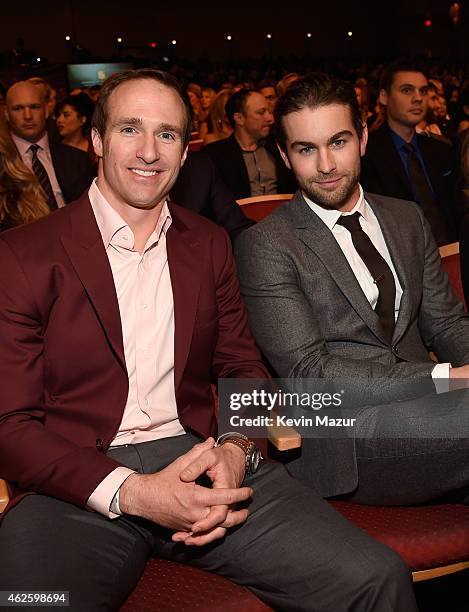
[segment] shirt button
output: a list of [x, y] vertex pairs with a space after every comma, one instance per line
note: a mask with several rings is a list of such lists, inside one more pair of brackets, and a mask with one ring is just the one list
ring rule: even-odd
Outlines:
[[143, 306], [144, 309], [147, 309], [148, 308], [148, 304], [146, 303], [144, 303]]
[[125, 242], [126, 241], [128, 240], [128, 236], [127, 235], [123, 235], [122, 238]]
[[144, 402], [147, 407], [149, 405], [149, 401], [148, 398], [145, 398]]

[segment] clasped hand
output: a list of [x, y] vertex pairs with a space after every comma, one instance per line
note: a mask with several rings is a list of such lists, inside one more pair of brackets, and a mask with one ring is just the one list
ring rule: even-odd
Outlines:
[[[235, 505], [250, 498], [253, 491], [247, 487], [240, 487], [244, 476], [245, 453], [232, 443], [215, 448], [213, 438], [209, 438], [204, 442], [196, 445], [188, 452], [182, 455], [161, 471], [151, 474], [133, 474], [122, 485], [120, 493], [120, 507], [124, 513], [143, 517], [176, 532], [172, 536], [173, 541], [183, 542], [188, 545], [202, 546], [223, 537], [227, 529], [242, 523], [247, 519], [248, 509], [235, 510]], [[208, 475], [212, 483], [212, 488], [200, 486], [195, 481], [204, 474]]]

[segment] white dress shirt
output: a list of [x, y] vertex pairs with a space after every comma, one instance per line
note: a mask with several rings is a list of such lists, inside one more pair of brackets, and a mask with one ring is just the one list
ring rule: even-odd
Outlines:
[[[353, 215], [356, 211], [360, 213], [359, 221], [363, 230], [389, 266], [393, 274], [396, 288], [395, 307], [395, 320], [397, 320], [403, 291], [397, 275], [379, 223], [371, 207], [365, 200], [362, 188], [359, 184], [359, 199], [351, 211], [343, 213], [337, 210], [324, 208], [315, 203], [303, 194], [305, 200], [310, 208], [315, 212], [331, 231], [345, 256], [364, 293], [372, 308], [375, 309], [379, 294], [378, 288], [370, 272], [353, 245], [351, 234], [348, 229], [337, 223], [341, 215]], [[448, 380], [449, 376], [450, 363], [443, 363], [435, 365], [431, 376], [435, 379], [443, 378]], [[435, 383], [438, 392], [447, 390], [445, 386]]]

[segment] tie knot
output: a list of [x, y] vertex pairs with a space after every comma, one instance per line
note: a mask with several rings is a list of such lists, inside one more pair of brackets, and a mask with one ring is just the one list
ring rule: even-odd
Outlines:
[[404, 150], [406, 151], [408, 155], [412, 155], [415, 153], [413, 145], [410, 143], [405, 143], [403, 146]]
[[38, 144], [31, 144], [29, 148], [30, 151], [34, 154], [36, 154], [39, 148], [40, 148]]
[[351, 233], [359, 231], [363, 231], [360, 224], [359, 219], [361, 214], [357, 211], [351, 215], [341, 215], [338, 220], [337, 224], [341, 225], [350, 231]]

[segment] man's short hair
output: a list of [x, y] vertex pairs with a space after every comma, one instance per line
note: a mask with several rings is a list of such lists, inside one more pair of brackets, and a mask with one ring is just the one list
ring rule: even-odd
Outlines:
[[169, 73], [159, 70], [151, 68], [144, 68], [140, 69], [124, 71], [110, 76], [102, 85], [100, 95], [96, 104], [92, 119], [92, 127], [95, 128], [102, 138], [104, 137], [107, 125], [108, 117], [108, 102], [111, 95], [118, 87], [124, 83], [132, 81], [146, 79], [156, 81], [175, 91], [179, 96], [183, 104], [186, 116], [186, 124], [183, 135], [183, 145], [186, 146], [190, 139], [192, 124], [192, 109], [188, 95], [179, 80]]
[[286, 137], [282, 119], [289, 114], [300, 111], [305, 108], [314, 109], [335, 104], [346, 106], [350, 109], [353, 125], [360, 139], [363, 132], [363, 122], [354, 88], [352, 84], [325, 73], [315, 72], [302, 77], [291, 84], [285, 92], [278, 100], [274, 115], [277, 142], [283, 151], [286, 147]]
[[241, 113], [245, 115], [247, 100], [250, 95], [257, 92], [255, 89], [243, 88], [231, 95], [227, 101], [225, 107], [225, 112], [228, 119], [233, 129], [236, 127], [236, 123], [233, 116], [237, 113]]
[[394, 81], [395, 75], [399, 72], [415, 72], [425, 74], [422, 66], [417, 62], [405, 59], [399, 59], [384, 67], [380, 75], [379, 88], [389, 92]]

